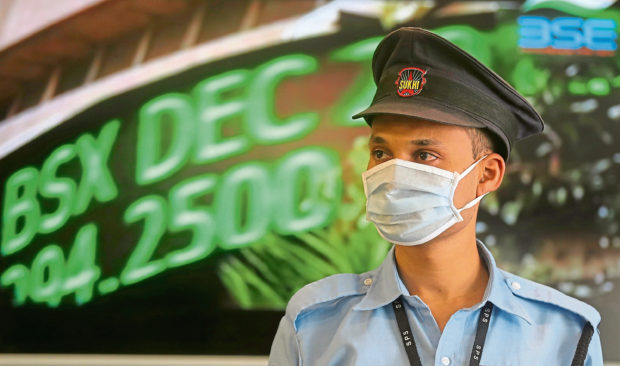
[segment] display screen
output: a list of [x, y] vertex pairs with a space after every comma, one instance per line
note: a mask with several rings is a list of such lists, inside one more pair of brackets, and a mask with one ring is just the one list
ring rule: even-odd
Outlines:
[[[287, 301], [303, 285], [336, 273], [361, 273], [378, 267], [390, 247], [365, 219], [365, 199], [360, 176], [368, 161], [368, 128], [364, 121], [350, 118], [368, 105], [375, 91], [370, 66], [375, 47], [388, 30], [371, 19], [360, 19], [362, 25], [342, 26], [337, 33], [282, 43], [196, 67], [93, 105], [0, 160], [0, 182], [2, 223], [0, 249], [0, 352], [222, 354], [267, 354]], [[604, 315], [601, 331], [606, 357], [620, 360], [619, 352], [605, 346], [619, 330], [617, 301], [620, 296], [620, 205], [618, 183], [620, 176], [620, 58], [616, 50], [620, 10], [616, 5], [597, 9], [551, 5], [544, 1], [472, 15], [469, 7], [436, 8], [413, 22], [452, 40], [498, 73], [531, 101], [546, 122], [545, 133], [518, 143], [512, 153], [502, 188], [482, 200], [477, 232], [504, 269], [557, 288], [594, 305]]]

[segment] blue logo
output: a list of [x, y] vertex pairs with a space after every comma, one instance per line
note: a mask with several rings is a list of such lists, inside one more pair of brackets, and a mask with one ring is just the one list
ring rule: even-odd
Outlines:
[[617, 49], [617, 43], [616, 22], [611, 19], [586, 19], [575, 17], [559, 17], [552, 19], [540, 16], [522, 16], [518, 18], [519, 30], [519, 47], [535, 52], [548, 53], [599, 55], [612, 55]]

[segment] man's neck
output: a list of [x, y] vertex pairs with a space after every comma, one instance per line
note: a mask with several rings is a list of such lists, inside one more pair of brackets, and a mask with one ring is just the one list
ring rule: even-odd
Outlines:
[[417, 295], [429, 306], [441, 331], [452, 314], [460, 309], [470, 307], [482, 301], [489, 277], [488, 270], [479, 255], [474, 232], [468, 239], [449, 237], [437, 240], [419, 246], [403, 246], [397, 245], [395, 249], [395, 256], [400, 277], [411, 295]]

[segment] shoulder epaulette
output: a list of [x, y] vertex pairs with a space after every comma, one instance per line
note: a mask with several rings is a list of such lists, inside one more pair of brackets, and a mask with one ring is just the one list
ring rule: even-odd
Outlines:
[[[596, 328], [600, 322], [601, 317], [598, 311], [590, 305], [567, 295], [551, 287], [537, 283], [515, 275], [503, 271], [506, 282], [513, 293], [517, 296], [524, 298], [547, 303], [572, 312], [582, 317]], [[518, 286], [514, 286], [514, 282], [519, 282]]]

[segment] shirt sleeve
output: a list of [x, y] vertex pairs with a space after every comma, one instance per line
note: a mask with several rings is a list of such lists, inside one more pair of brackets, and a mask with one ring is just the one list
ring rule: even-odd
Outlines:
[[285, 315], [281, 320], [275, 337], [271, 349], [269, 357], [268, 366], [302, 366], [297, 336], [291, 321]]
[[598, 328], [595, 328], [592, 339], [589, 346], [587, 356], [585, 361], [584, 366], [603, 366], [603, 358], [601, 345], [600, 336]]

